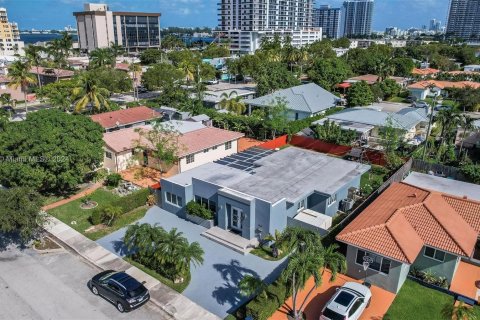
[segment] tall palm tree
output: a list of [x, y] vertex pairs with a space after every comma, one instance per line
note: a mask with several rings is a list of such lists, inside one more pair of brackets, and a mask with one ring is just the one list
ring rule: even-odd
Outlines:
[[114, 66], [115, 62], [115, 58], [112, 52], [113, 51], [108, 48], [98, 48], [92, 51], [91, 51], [89, 56], [90, 60], [90, 66], [94, 67], [94, 68], [106, 66], [110, 66], [110, 67]]
[[460, 301], [457, 305], [450, 303], [445, 304], [441, 311], [442, 317], [447, 320], [476, 320], [477, 318], [476, 313], [474, 307], [467, 305]]
[[228, 95], [225, 91], [220, 97], [222, 99], [219, 104], [221, 108], [238, 115], [244, 114], [246, 110], [246, 106], [245, 104], [238, 95], [236, 91], [231, 91]]
[[42, 56], [42, 52], [44, 51], [43, 47], [33, 45], [29, 45], [25, 50], [25, 54], [30, 63], [36, 67], [37, 75], [37, 82], [39, 86], [40, 90], [42, 88], [42, 84], [40, 78], [39, 67], [43, 60]]
[[11, 80], [8, 86], [16, 89], [20, 87], [24, 94], [24, 99], [26, 115], [28, 114], [27, 92], [30, 85], [36, 84], [36, 80], [33, 74], [31, 72], [30, 74], [31, 66], [28, 61], [24, 62], [17, 60], [8, 67], [8, 74]]
[[109, 109], [110, 107], [109, 103], [107, 99], [110, 93], [107, 89], [99, 87], [96, 79], [92, 75], [91, 73], [84, 73], [79, 77], [77, 85], [72, 91], [72, 95], [76, 100], [75, 108], [75, 112], [80, 112], [86, 109], [88, 105], [92, 105], [92, 111], [99, 111], [103, 109]]
[[460, 118], [461, 125], [463, 129], [461, 140], [460, 150], [460, 154], [462, 154], [463, 146], [466, 135], [467, 132], [474, 129], [475, 127], [474, 125], [475, 119], [470, 116], [466, 114], [463, 114]]
[[62, 31], [61, 33], [62, 37], [59, 40], [59, 44], [64, 56], [68, 58], [70, 54], [70, 51], [73, 45], [73, 39], [71, 35], [66, 31]]
[[204, 251], [198, 242], [194, 242], [190, 244], [186, 243], [181, 247], [179, 252], [178, 263], [177, 269], [179, 274], [183, 274], [187, 273], [190, 269], [190, 265], [198, 266], [204, 263], [203, 254], [204, 256]]
[[62, 42], [58, 39], [55, 39], [49, 42], [48, 41], [47, 51], [49, 55], [53, 60], [55, 66], [60, 68], [64, 66], [65, 64], [65, 58], [63, 46]]
[[134, 99], [137, 100], [138, 100], [138, 94], [137, 90], [138, 82], [138, 75], [142, 70], [141, 65], [136, 63], [133, 63], [129, 65], [129, 70], [132, 72], [133, 84]]
[[456, 109], [450, 108], [448, 109], [443, 109], [438, 112], [437, 116], [437, 120], [441, 127], [441, 144], [450, 143], [455, 134], [460, 117], [459, 118], [459, 113]]
[[267, 298], [267, 284], [258, 277], [248, 274], [247, 273], [240, 281], [238, 285], [239, 291], [242, 296], [249, 297], [258, 294], [264, 297], [265, 298]]

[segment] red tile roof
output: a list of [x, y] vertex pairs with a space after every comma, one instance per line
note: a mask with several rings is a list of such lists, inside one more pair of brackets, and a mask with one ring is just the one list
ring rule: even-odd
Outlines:
[[63, 78], [70, 78], [74, 76], [74, 71], [62, 69], [53, 68], [49, 68], [38, 66], [34, 66], [30, 68], [30, 73], [37, 74], [37, 73], [44, 76], [49, 76]]
[[414, 262], [424, 245], [431, 246], [459, 256], [471, 257], [474, 249], [480, 229], [480, 202], [430, 191], [409, 185], [405, 183], [395, 183], [383, 193], [341, 232], [337, 235], [336, 240], [377, 253], [395, 260], [410, 264]]
[[414, 83], [408, 86], [409, 89], [425, 89], [431, 86], [434, 86], [441, 89], [450, 88], [466, 88], [464, 87], [480, 88], [480, 83], [476, 82], [468, 81], [460, 81], [456, 82], [448, 81], [427, 80]]
[[[227, 142], [237, 140], [245, 135], [242, 133], [211, 127], [207, 127], [201, 129], [185, 133], [179, 136], [178, 143], [179, 148], [178, 155], [180, 157], [199, 152], [204, 150]], [[104, 141], [109, 148], [116, 152], [120, 152], [130, 150], [135, 147], [136, 143], [140, 139], [140, 135], [137, 131], [139, 129], [147, 131], [152, 130], [152, 126], [141, 126], [139, 127], [129, 128], [111, 132], [104, 133]], [[147, 144], [148, 142], [144, 141], [143, 143]]]
[[140, 106], [138, 107], [130, 108], [93, 115], [90, 117], [93, 121], [98, 123], [104, 128], [111, 128], [124, 125], [132, 124], [154, 119], [161, 117], [161, 114], [145, 106]]
[[125, 71], [129, 71], [130, 69], [129, 70], [130, 65], [127, 63], [116, 63], [115, 68], [116, 69]]
[[415, 68], [412, 70], [412, 74], [421, 75], [433, 75], [438, 73], [442, 71], [441, 70], [432, 68], [425, 68], [421, 69], [417, 68]]

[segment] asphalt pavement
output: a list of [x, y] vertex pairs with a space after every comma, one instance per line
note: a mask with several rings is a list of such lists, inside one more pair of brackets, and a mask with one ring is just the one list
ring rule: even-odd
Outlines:
[[131, 319], [160, 320], [172, 319], [156, 306], [150, 302], [135, 310], [123, 314], [117, 311], [114, 305], [100, 297], [93, 295], [87, 286], [88, 280], [100, 270], [73, 253], [64, 249], [60, 252], [41, 254], [31, 249], [20, 250], [12, 247], [0, 253], [0, 319], [10, 320], [25, 319], [50, 319], [54, 320], [73, 319]]

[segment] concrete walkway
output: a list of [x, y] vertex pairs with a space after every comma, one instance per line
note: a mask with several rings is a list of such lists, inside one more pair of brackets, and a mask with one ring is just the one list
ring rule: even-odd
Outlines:
[[43, 210], [46, 211], [63, 205], [70, 202], [91, 194], [103, 185], [103, 183], [102, 182], [98, 182], [86, 189], [70, 197], [50, 204], [43, 207]]
[[122, 270], [136, 278], [140, 282], [145, 281], [145, 286], [149, 289], [151, 297], [151, 301], [172, 317], [173, 319], [184, 320], [196, 319], [213, 320], [218, 320], [219, 318], [201, 307], [184, 296], [178, 293], [142, 271], [126, 262], [121, 258], [89, 239], [54, 217], [49, 216], [45, 229], [90, 262], [104, 270], [112, 269], [115, 270]]

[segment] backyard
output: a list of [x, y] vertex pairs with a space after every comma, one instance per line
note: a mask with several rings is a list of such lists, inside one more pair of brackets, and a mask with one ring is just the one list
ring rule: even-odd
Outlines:
[[[147, 206], [139, 207], [131, 211], [121, 215], [113, 222], [111, 226], [103, 226], [92, 229], [93, 225], [90, 220], [93, 209], [83, 209], [79, 206], [85, 201], [87, 197], [84, 197], [47, 211], [49, 214], [57, 218], [92, 240], [96, 240], [138, 220], [142, 218], [148, 209]], [[110, 190], [100, 188], [90, 195], [88, 197], [89, 200], [96, 202], [100, 206], [104, 207], [112, 204], [121, 198], [117, 195], [113, 194]]]
[[[385, 320], [391, 320], [400, 319], [405, 320], [428, 319], [442, 319], [441, 312], [442, 308], [447, 304], [453, 304], [454, 300], [452, 296], [423, 286], [418, 283], [411, 280], [407, 279], [384, 317]], [[477, 317], [480, 317], [480, 307], [476, 306], [475, 309]]]

